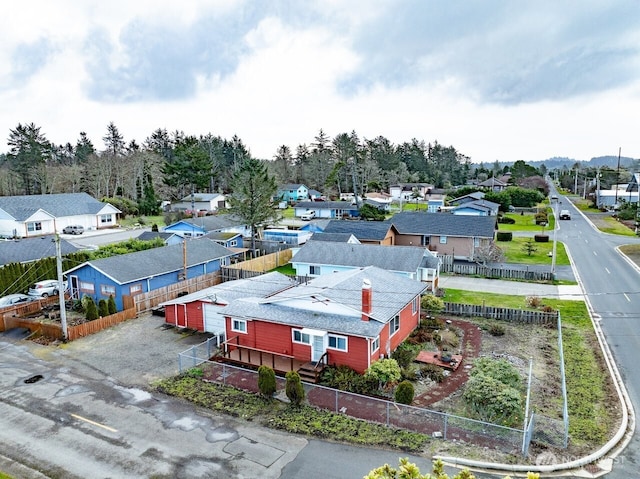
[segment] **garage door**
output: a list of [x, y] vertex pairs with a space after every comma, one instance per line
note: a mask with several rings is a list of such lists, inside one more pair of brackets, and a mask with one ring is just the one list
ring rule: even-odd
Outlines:
[[225, 333], [225, 317], [218, 313], [221, 307], [209, 304], [204, 304], [204, 331], [216, 334], [221, 334]]

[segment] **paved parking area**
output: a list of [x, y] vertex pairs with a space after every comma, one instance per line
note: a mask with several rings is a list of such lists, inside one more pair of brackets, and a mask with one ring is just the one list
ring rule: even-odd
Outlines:
[[58, 346], [45, 346], [40, 348], [39, 355], [50, 355], [51, 360], [58, 356], [65, 361], [71, 359], [74, 364], [85, 369], [84, 373], [91, 375], [91, 371], [95, 371], [97, 377], [106, 375], [122, 385], [140, 387], [147, 387], [153, 380], [178, 374], [178, 354], [194, 345], [204, 341], [210, 336], [200, 333], [195, 333], [164, 326], [164, 318], [143, 312], [138, 318], [130, 320], [90, 336]]

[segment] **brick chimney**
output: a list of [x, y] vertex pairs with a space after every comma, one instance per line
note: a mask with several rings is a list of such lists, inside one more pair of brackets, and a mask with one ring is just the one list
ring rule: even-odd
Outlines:
[[369, 279], [364, 279], [362, 285], [362, 315], [361, 319], [364, 321], [369, 321], [369, 314], [371, 313], [372, 305], [372, 294], [371, 283]]

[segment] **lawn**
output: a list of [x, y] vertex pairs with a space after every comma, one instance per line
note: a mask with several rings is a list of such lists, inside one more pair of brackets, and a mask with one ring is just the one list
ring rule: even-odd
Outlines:
[[619, 222], [614, 218], [610, 217], [605, 217], [600, 219], [605, 223], [598, 225], [598, 229], [603, 232], [613, 234], [627, 236], [635, 236], [635, 232], [623, 224]]
[[546, 232], [552, 231], [555, 223], [554, 216], [548, 211], [548, 225], [544, 227], [535, 224], [535, 213], [529, 213], [520, 214], [516, 213], [508, 213], [503, 216], [517, 221], [513, 224], [507, 224], [499, 223], [498, 226], [500, 231], [531, 231], [539, 233]]
[[128, 216], [125, 218], [119, 220], [119, 224], [123, 227], [132, 227], [136, 225], [150, 226], [156, 224], [159, 228], [166, 227], [163, 215], [151, 216], [142, 216]]
[[[552, 259], [548, 254], [552, 252], [553, 246], [553, 235], [551, 232], [549, 242], [543, 243], [536, 243], [533, 238], [519, 237], [514, 237], [512, 241], [506, 242], [495, 242], [501, 248], [505, 254], [505, 262], [538, 265], [551, 265]], [[564, 246], [561, 242], [557, 242], [556, 253], [556, 265], [569, 265], [570, 262]], [[525, 251], [525, 244], [528, 240], [532, 240], [535, 251], [529, 254]]]
[[632, 245], [624, 245], [620, 247], [620, 250], [631, 260], [637, 265], [640, 266], [640, 244], [636, 244]]

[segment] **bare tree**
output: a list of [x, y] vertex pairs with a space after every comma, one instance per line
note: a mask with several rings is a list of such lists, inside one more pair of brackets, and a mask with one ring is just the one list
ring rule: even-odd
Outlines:
[[503, 250], [495, 244], [492, 240], [491, 242], [486, 242], [475, 248], [473, 256], [473, 261], [484, 266], [485, 266], [489, 263], [496, 263], [504, 261], [505, 256]]

